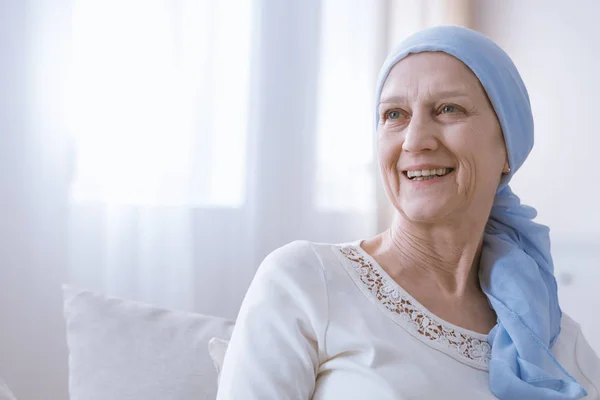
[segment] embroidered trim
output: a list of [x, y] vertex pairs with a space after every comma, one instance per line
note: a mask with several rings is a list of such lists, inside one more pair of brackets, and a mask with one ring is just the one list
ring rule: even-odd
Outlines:
[[433, 342], [445, 347], [459, 357], [474, 361], [487, 368], [491, 357], [491, 348], [488, 342], [459, 331], [436, 318], [420, 305], [415, 305], [396, 282], [390, 279], [375, 268], [373, 264], [364, 257], [357, 248], [350, 247], [341, 247], [340, 250], [345, 257], [350, 260], [358, 273], [360, 280], [377, 299], [383, 305], [390, 311], [400, 316], [406, 328], [426, 341]]

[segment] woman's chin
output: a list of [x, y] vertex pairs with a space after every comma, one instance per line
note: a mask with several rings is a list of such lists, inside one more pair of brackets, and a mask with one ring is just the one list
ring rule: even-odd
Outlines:
[[433, 206], [433, 205], [426, 207], [416, 205], [415, 207], [404, 207], [401, 214], [404, 214], [408, 220], [416, 222], [434, 222], [442, 220], [448, 217], [450, 213], [448, 207], [441, 206]]

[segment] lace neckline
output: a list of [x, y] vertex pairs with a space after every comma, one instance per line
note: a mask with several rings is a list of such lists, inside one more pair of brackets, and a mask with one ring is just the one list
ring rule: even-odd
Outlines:
[[386, 309], [388, 316], [408, 331], [412, 336], [460, 361], [476, 368], [487, 370], [491, 356], [491, 348], [485, 335], [456, 326], [438, 317], [429, 311], [393, 280], [373, 258], [360, 247], [360, 242], [349, 245], [340, 246], [340, 251], [343, 256], [351, 265], [350, 272], [355, 281], [367, 295], [372, 296], [377, 303]]

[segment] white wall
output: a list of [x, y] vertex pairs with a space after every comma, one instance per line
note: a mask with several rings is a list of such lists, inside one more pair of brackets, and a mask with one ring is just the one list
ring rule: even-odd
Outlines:
[[476, 28], [493, 39], [508, 52], [517, 66], [529, 90], [536, 124], [536, 140], [533, 152], [513, 181], [513, 189], [525, 203], [535, 206], [539, 213], [538, 220], [550, 226], [554, 249], [554, 255], [563, 309], [581, 323], [588, 339], [600, 354], [600, 322], [598, 318], [600, 306], [600, 293], [597, 288], [600, 280], [600, 187], [596, 170], [600, 152], [600, 56], [598, 42], [600, 38], [600, 3], [596, 0], [559, 1], [537, 0], [478, 0], [477, 5]]

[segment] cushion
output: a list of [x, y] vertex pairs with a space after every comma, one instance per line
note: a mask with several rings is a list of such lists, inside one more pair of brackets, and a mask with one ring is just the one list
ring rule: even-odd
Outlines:
[[16, 400], [16, 399], [3, 380], [0, 377], [0, 400]]
[[69, 352], [69, 386], [70, 400], [167, 400], [194, 400], [215, 399], [217, 388], [217, 375], [207, 349], [209, 339], [216, 336], [229, 339], [234, 322], [220, 318], [179, 311], [171, 311], [132, 301], [106, 297], [101, 294], [64, 286], [64, 310], [67, 329], [67, 340]]
[[214, 337], [209, 340], [208, 346], [208, 350], [219, 379], [220, 375], [222, 369], [226, 351], [229, 343], [229, 341], [221, 338]]

